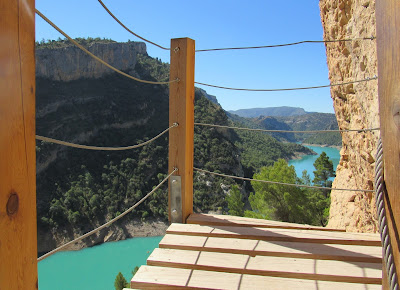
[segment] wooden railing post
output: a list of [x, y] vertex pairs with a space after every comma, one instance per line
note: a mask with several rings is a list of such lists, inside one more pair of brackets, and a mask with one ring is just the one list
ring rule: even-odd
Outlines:
[[[380, 113], [380, 123], [382, 142], [384, 154], [384, 174], [388, 195], [385, 199], [386, 210], [386, 214], [395, 264], [397, 269], [397, 277], [400, 278], [400, 245], [399, 238], [400, 216], [400, 176], [399, 172], [400, 168], [400, 75], [400, 1], [396, 0], [381, 0], [376, 2], [377, 41], [378, 63], [378, 86]], [[386, 274], [384, 276], [383, 285], [387, 287], [388, 283]]]
[[[171, 127], [174, 123], [180, 124], [176, 127], [169, 131], [169, 173], [175, 168], [179, 169], [175, 175], [180, 176], [180, 180], [171, 178], [169, 185], [169, 220], [172, 222], [178, 222], [185, 223], [187, 218], [193, 211], [193, 182], [194, 120], [194, 76], [195, 54], [195, 41], [189, 38], [171, 39], [170, 78], [171, 81], [178, 79], [180, 80], [170, 84], [169, 117], [169, 122]], [[179, 197], [171, 196], [172, 181], [180, 185], [180, 202], [175, 202]], [[171, 204], [172, 197], [174, 199]]]
[[35, 0], [0, 0], [0, 126], [0, 289], [37, 289], [37, 231], [36, 208], [36, 175], [35, 152], [35, 15]]

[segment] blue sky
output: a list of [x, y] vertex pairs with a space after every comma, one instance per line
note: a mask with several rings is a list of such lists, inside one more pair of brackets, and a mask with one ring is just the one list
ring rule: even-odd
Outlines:
[[[227, 47], [268, 45], [308, 40], [322, 40], [323, 32], [320, 20], [318, 0], [288, 0], [284, 1], [258, 0], [239, 1], [233, 0], [172, 0], [166, 1], [102, 0], [108, 7], [125, 25], [138, 34], [164, 46], [169, 46], [170, 38], [189, 37], [196, 41], [196, 49]], [[290, 47], [235, 51], [206, 52], [196, 53], [196, 64], [195, 79], [199, 82], [231, 87], [254, 88], [281, 88], [300, 87], [329, 84], [328, 73], [326, 62], [325, 48], [323, 44], [305, 44]], [[139, 40], [126, 31], [108, 15], [97, 0], [74, 0], [62, 1], [36, 0], [36, 8], [72, 37], [104, 37], [118, 41]], [[224, 109], [229, 110], [258, 107], [289, 106], [302, 107], [309, 111], [334, 112], [329, 88], [301, 91], [279, 92], [250, 92], [230, 91], [203, 87], [208, 93], [216, 96]], [[36, 15], [36, 39], [58, 39], [61, 35]], [[169, 63], [169, 52], [147, 44], [148, 54]]]

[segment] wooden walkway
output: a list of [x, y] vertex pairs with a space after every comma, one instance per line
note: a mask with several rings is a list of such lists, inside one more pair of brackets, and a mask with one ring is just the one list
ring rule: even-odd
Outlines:
[[343, 231], [311, 226], [229, 216], [194, 214], [188, 218], [188, 224], [171, 224], [159, 245], [148, 258], [146, 266], [142, 266], [130, 282], [133, 289], [174, 289], [178, 288], [207, 289], [363, 289], [381, 289], [382, 279], [382, 251], [379, 235], [373, 234], [347, 233]]

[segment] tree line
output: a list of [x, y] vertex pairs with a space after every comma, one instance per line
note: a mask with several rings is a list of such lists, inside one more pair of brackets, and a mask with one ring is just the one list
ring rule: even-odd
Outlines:
[[[287, 222], [325, 226], [327, 223], [329, 215], [330, 197], [330, 190], [316, 189], [285, 185], [264, 183], [255, 181], [250, 181], [254, 191], [246, 198], [238, 185], [233, 185], [230, 192], [226, 197], [226, 201], [231, 215], [265, 219], [269, 219]], [[253, 175], [253, 179], [272, 181], [300, 185], [312, 185], [331, 188], [332, 184], [330, 178], [335, 176], [332, 162], [324, 151], [314, 163], [315, 171], [313, 171], [314, 176], [313, 181], [305, 169], [300, 177], [297, 176], [294, 166], [289, 166], [285, 160], [281, 159], [277, 160], [273, 165], [262, 167], [259, 172]]]

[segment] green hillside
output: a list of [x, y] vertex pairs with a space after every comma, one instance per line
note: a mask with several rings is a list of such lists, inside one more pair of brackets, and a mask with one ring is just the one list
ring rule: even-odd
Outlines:
[[[85, 232], [117, 215], [139, 200], [166, 176], [168, 159], [168, 133], [154, 142], [141, 148], [125, 151], [88, 151], [37, 141], [37, 198], [39, 230], [62, 231], [78, 233]], [[96, 78], [82, 78], [66, 82], [52, 80], [45, 78], [37, 78], [36, 88], [37, 134], [66, 141], [90, 145], [115, 147], [132, 145], [148, 140], [168, 127], [168, 85], [150, 85], [136, 82], [114, 73]], [[299, 145], [284, 144], [265, 134], [255, 134], [195, 126], [194, 165], [208, 170], [243, 176], [250, 176], [262, 166], [271, 164], [279, 158], [290, 159], [299, 152], [310, 151]], [[196, 173], [194, 177], [194, 210], [205, 212], [218, 209], [227, 212], [225, 197], [231, 185], [236, 183], [232, 180]], [[199, 122], [226, 125], [232, 124], [224, 110], [217, 104], [211, 102], [202, 90], [196, 90], [195, 107], [195, 121]], [[163, 186], [149, 199], [124, 219], [155, 217], [167, 219], [167, 187]], [[168, 80], [169, 65], [144, 54], [137, 56], [137, 64], [132, 70], [139, 78], [150, 80]], [[53, 48], [67, 45], [63, 43], [40, 44], [42, 50], [51, 55]], [[93, 39], [80, 42], [88, 44], [97, 40]]]

